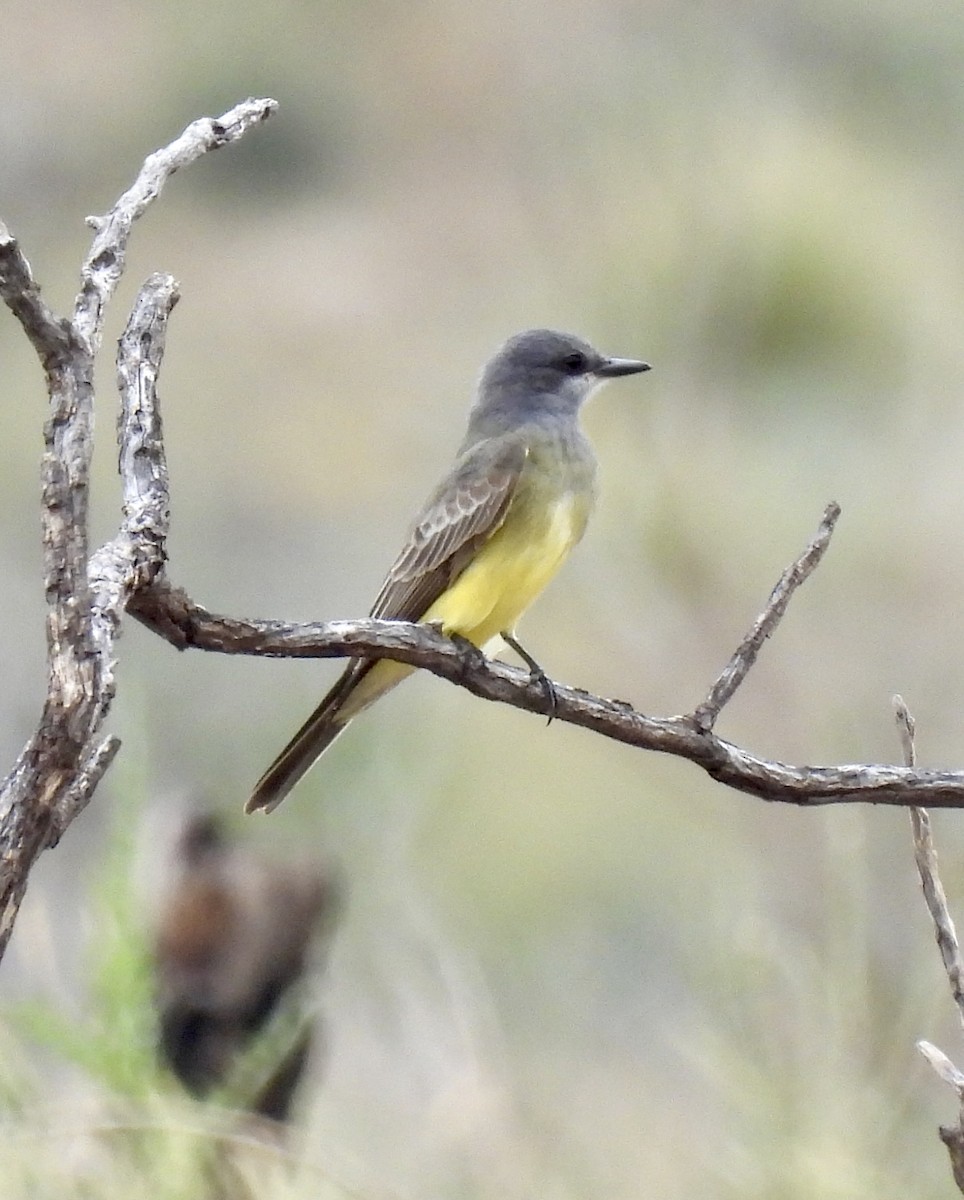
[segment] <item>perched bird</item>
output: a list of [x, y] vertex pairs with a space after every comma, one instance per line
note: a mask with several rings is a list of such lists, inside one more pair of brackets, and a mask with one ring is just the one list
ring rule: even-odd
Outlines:
[[[593, 505], [596, 458], [579, 425], [580, 408], [602, 381], [649, 370], [647, 362], [605, 357], [579, 337], [548, 330], [530, 330], [510, 338], [484, 367], [457, 460], [421, 510], [371, 609], [371, 617], [435, 623], [449, 636], [460, 636], [482, 649], [501, 636], [523, 659], [546, 690], [551, 715], [554, 697], [547, 677], [514, 637], [515, 623], [553, 577], [584, 532]], [[415, 669], [389, 660], [353, 659], [323, 700], [260, 779], [245, 810], [274, 809], [351, 720]]]
[[[161, 1055], [189, 1091], [200, 1096], [229, 1079], [237, 1059], [308, 969], [312, 948], [331, 934], [341, 908], [340, 887], [330, 869], [313, 864], [275, 863], [231, 844], [215, 815], [200, 814], [187, 821], [176, 846], [176, 861], [159, 910], [153, 953]], [[249, 1101], [252, 1111], [276, 1120], [284, 1120], [311, 1047], [315, 1022], [304, 1021], [297, 1038]]]

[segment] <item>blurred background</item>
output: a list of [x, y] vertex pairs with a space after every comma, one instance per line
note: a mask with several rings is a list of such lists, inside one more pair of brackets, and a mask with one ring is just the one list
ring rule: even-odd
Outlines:
[[[127, 3], [6, 0], [0, 52], [0, 208], [56, 309], [68, 309], [90, 235], [82, 220], [111, 206], [151, 150], [250, 94], [276, 97], [282, 108], [263, 128], [176, 176], [137, 228], [100, 363], [94, 538], [107, 538], [117, 522], [112, 349], [138, 285], [154, 269], [172, 272], [182, 285], [160, 386], [172, 485], [171, 577], [203, 605], [230, 614], [310, 620], [364, 615], [414, 513], [458, 445], [479, 365], [508, 334], [538, 324], [574, 330], [612, 354], [649, 358], [653, 373], [602, 392], [585, 417], [603, 469], [599, 507], [583, 546], [521, 626], [526, 644], [555, 678], [663, 715], [694, 707], [833, 498], [844, 510], [830, 551], [720, 722], [719, 733], [756, 753], [799, 764], [899, 760], [889, 698], [900, 690], [917, 718], [922, 766], [962, 766], [964, 367], [964, 12], [953, 5], [835, 0], [378, 2]], [[255, 849], [340, 863], [349, 898], [318, 993], [328, 1046], [302, 1099], [300, 1140], [268, 1174], [259, 1195], [399, 1197], [904, 1198], [954, 1194], [936, 1124], [955, 1120], [953, 1099], [915, 1053], [920, 1036], [964, 1056], [914, 869], [907, 814], [898, 810], [795, 811], [722, 789], [690, 765], [631, 750], [417, 677], [358, 722], [276, 815], [233, 826]], [[90, 975], [116, 925], [145, 938], [169, 833], [192, 795], [236, 816], [254, 781], [328, 686], [339, 666], [180, 655], [132, 622], [123, 633], [113, 725], [126, 747], [86, 814], [37, 868], [3, 968], [0, 1000], [70, 1013], [79, 1040], [99, 1017]], [[13, 318], [0, 313], [4, 437], [0, 438], [0, 763], [11, 763], [38, 720], [45, 682], [37, 481], [45, 393], [37, 362]], [[55, 1149], [84, 1132], [92, 1079], [10, 1019], [2, 1043], [11, 1115], [3, 1151], [27, 1195], [80, 1195], [81, 1176], [52, 1177]], [[951, 907], [964, 913], [964, 824], [956, 813], [934, 818]]]

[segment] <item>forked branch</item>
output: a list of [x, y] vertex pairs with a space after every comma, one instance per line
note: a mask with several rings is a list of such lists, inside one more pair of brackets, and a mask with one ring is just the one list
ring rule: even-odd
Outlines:
[[56, 315], [44, 301], [25, 255], [6, 227], [0, 222], [0, 296], [21, 324], [45, 371], [49, 400], [42, 465], [42, 531], [45, 593], [47, 597], [47, 697], [38, 726], [0, 787], [0, 957], [5, 950], [33, 863], [45, 847], [55, 844], [71, 821], [84, 809], [119, 746], [102, 731], [114, 693], [114, 645], [128, 597], [155, 577], [163, 564], [166, 512], [155, 491], [151, 472], [161, 451], [155, 387], [167, 318], [178, 296], [172, 279], [156, 275], [141, 291], [120, 350], [122, 383], [121, 466], [124, 482], [123, 516], [116, 537], [92, 555], [88, 544], [88, 503], [94, 404], [94, 358], [102, 340], [104, 312], [121, 276], [131, 229], [173, 172], [209, 151], [234, 140], [270, 115], [276, 106], [271, 100], [249, 100], [219, 118], [195, 121], [177, 140], [149, 157], [132, 185], [105, 217], [89, 219], [97, 232], [81, 271], [81, 284], [71, 319]]

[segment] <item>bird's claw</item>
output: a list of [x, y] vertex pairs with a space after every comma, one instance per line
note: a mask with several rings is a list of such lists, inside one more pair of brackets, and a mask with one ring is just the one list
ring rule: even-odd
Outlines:
[[525, 650], [514, 636], [507, 632], [503, 632], [501, 636], [504, 642], [514, 650], [530, 669], [530, 683], [539, 687], [546, 701], [547, 726], [551, 724], [558, 711], [558, 697], [555, 686], [536, 660]]

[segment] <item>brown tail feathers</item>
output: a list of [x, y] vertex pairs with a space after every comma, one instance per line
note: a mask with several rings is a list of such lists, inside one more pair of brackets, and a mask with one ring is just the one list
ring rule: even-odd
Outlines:
[[269, 767], [256, 785], [245, 807], [246, 812], [251, 813], [257, 810], [272, 812], [346, 727], [353, 714], [342, 717], [341, 712], [348, 698], [373, 665], [373, 661], [356, 661], [351, 663], [306, 721]]

